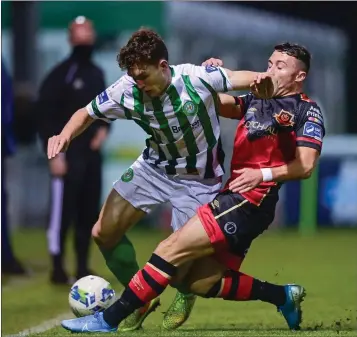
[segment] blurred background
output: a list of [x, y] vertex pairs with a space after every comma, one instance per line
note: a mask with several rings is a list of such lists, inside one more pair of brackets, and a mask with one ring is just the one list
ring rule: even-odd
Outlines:
[[[98, 35], [95, 47], [94, 62], [102, 68], [107, 86], [123, 75], [116, 62], [116, 54], [134, 30], [144, 25], [154, 28], [164, 37], [169, 49], [171, 64], [189, 62], [199, 64], [207, 58], [213, 56], [222, 58], [226, 66], [233, 69], [250, 69], [261, 71], [265, 69], [274, 44], [287, 40], [305, 45], [313, 54], [312, 69], [306, 84], [306, 92], [323, 110], [327, 132], [318, 174], [318, 188], [312, 192], [317, 195], [317, 201], [309, 192], [304, 198], [311, 198], [310, 217], [320, 226], [357, 226], [357, 118], [354, 93], [357, 55], [354, 24], [356, 3], [346, 3], [342, 11], [338, 3], [326, 3], [322, 6], [312, 3], [293, 3], [289, 5], [279, 2], [200, 2], [195, 3], [163, 2], [66, 2], [49, 1], [33, 2], [1, 2], [2, 54], [5, 65], [13, 78], [15, 100], [14, 129], [18, 150], [6, 163], [9, 167], [6, 182], [9, 193], [9, 216], [12, 228], [19, 226], [40, 227], [44, 225], [48, 210], [49, 194], [47, 161], [38, 141], [35, 119], [31, 115], [31, 104], [36, 98], [41, 82], [51, 69], [70, 54], [67, 32], [68, 23], [80, 14], [92, 19]], [[145, 135], [133, 122], [122, 121], [113, 123], [109, 138], [105, 143], [104, 156], [102, 199], [106, 196], [112, 184], [141, 152]], [[275, 226], [298, 226], [300, 219], [301, 182], [286, 183], [282, 191], [279, 211], [275, 222]], [[235, 122], [222, 120], [223, 140], [227, 155], [226, 165], [228, 169], [235, 128]], [[160, 212], [145, 220], [147, 226], [168, 226], [170, 214]]]
[[[262, 260], [253, 248], [250, 268], [265, 277], [280, 277], [278, 281], [291, 281], [301, 277], [319, 297], [319, 313], [332, 304], [337, 308], [356, 307], [356, 289], [351, 284], [343, 283], [344, 292], [337, 292], [334, 299], [329, 290], [356, 275], [351, 265], [356, 265], [357, 191], [357, 116], [355, 102], [357, 46], [355, 21], [357, 10], [356, 2], [335, 3], [331, 2], [163, 2], [27, 1], [1, 1], [1, 52], [3, 63], [12, 79], [14, 103], [13, 134], [16, 147], [11, 156], [6, 156], [0, 163], [6, 167], [5, 185], [8, 199], [7, 221], [15, 252], [26, 269], [32, 270], [34, 283], [23, 283], [6, 278], [2, 305], [6, 307], [7, 319], [3, 320], [6, 332], [11, 333], [28, 326], [15, 314], [27, 309], [29, 301], [37, 305], [33, 314], [25, 311], [33, 325], [51, 317], [67, 307], [66, 296], [54, 293], [48, 287], [48, 260], [45, 231], [50, 214], [50, 177], [48, 163], [39, 138], [36, 113], [34, 106], [42, 82], [52, 69], [71, 54], [71, 47], [68, 41], [68, 23], [78, 16], [84, 16], [93, 21], [97, 34], [93, 60], [103, 71], [106, 87], [123, 75], [116, 62], [116, 55], [132, 33], [141, 26], [152, 27], [163, 36], [169, 50], [171, 64], [186, 63], [200, 64], [209, 57], [220, 57], [228, 68], [264, 71], [275, 44], [285, 41], [300, 43], [308, 48], [312, 54], [312, 65], [304, 92], [322, 108], [327, 133], [318, 170], [309, 181], [286, 183], [281, 191], [279, 204], [274, 224], [273, 239], [262, 239], [258, 245], [264, 248], [266, 260]], [[111, 125], [109, 136], [103, 146], [103, 162], [101, 200], [105, 198], [115, 181], [141, 153], [146, 135], [131, 121], [117, 121]], [[139, 230], [133, 234], [133, 240], [138, 249], [139, 261], [144, 262], [158, 241], [170, 232], [170, 207], [162, 207], [139, 223]], [[291, 246], [296, 254], [309, 254], [307, 267], [321, 277], [318, 281], [300, 265], [277, 272], [265, 261], [273, 261]], [[228, 172], [236, 124], [233, 120], [222, 120], [222, 134]], [[115, 282], [106, 268], [100, 254], [96, 251], [92, 263], [94, 269]], [[52, 296], [56, 309], [40, 300], [47, 296]], [[14, 294], [13, 287], [22, 287], [21, 302]], [[294, 234], [298, 229], [301, 234], [317, 234], [312, 239]], [[42, 291], [41, 295], [30, 295], [35, 286]], [[251, 311], [252, 316], [243, 317], [246, 323], [255, 314]], [[330, 302], [325, 304], [320, 298], [327, 298]], [[287, 232], [283, 242], [279, 236]], [[2, 125], [2, 136], [7, 129]], [[2, 95], [5, 86], [2, 79]]]

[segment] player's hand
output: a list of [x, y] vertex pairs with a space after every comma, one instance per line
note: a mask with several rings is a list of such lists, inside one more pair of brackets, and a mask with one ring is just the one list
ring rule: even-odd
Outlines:
[[233, 172], [240, 175], [232, 181], [231, 181], [229, 185], [229, 189], [235, 193], [244, 193], [249, 191], [253, 189], [259, 185], [263, 180], [263, 176], [261, 170], [259, 169], [243, 168], [245, 169], [235, 170]]
[[202, 66], [209, 66], [222, 67], [223, 65], [223, 61], [219, 59], [215, 58], [211, 58], [207, 60], [202, 63]]
[[49, 137], [48, 144], [47, 153], [48, 159], [51, 159], [57, 156], [60, 152], [66, 152], [70, 143], [70, 139], [65, 136], [61, 135], [57, 135], [50, 138]]
[[61, 177], [65, 175], [67, 172], [67, 162], [64, 154], [60, 154], [55, 157], [49, 160], [49, 165], [50, 171], [53, 176]]
[[97, 131], [95, 135], [92, 139], [90, 145], [90, 149], [93, 151], [99, 151], [102, 146], [108, 135], [108, 130], [107, 128], [102, 126]]
[[264, 73], [259, 73], [256, 77], [253, 83], [251, 83], [250, 88], [252, 92], [257, 98], [264, 99], [268, 99], [272, 98], [277, 90], [278, 86], [277, 80], [275, 78], [272, 73], [266, 73], [268, 72]]

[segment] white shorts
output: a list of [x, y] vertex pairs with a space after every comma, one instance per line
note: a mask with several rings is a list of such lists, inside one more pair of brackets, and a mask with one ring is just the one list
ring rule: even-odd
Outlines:
[[160, 170], [155, 168], [149, 164], [140, 156], [126, 172], [122, 176], [122, 177], [113, 184], [114, 189], [125, 199], [135, 207], [149, 213], [158, 205], [168, 202], [170, 202], [173, 208], [171, 225], [174, 231], [178, 230], [181, 227], [192, 217], [196, 214], [198, 207], [212, 201], [221, 188], [221, 178], [207, 179], [202, 180], [197, 176], [188, 176], [168, 175]]

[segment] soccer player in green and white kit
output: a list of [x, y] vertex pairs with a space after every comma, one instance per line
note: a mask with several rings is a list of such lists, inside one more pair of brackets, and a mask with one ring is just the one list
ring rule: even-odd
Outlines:
[[[113, 188], [103, 206], [99, 218], [92, 231], [93, 238], [100, 248], [109, 268], [121, 283], [126, 287], [139, 268], [136, 259], [134, 248], [125, 235], [126, 231], [159, 204], [170, 202], [173, 208], [171, 225], [174, 231], [180, 228], [195, 214], [198, 207], [210, 202], [220, 190], [223, 173], [223, 164], [224, 154], [221, 148], [217, 93], [233, 90], [247, 90], [255, 79], [258, 73], [247, 71], [232, 71], [218, 67], [209, 66], [205, 67], [186, 64], [171, 67], [168, 62], [168, 51], [162, 39], [155, 32], [145, 29], [140, 29], [132, 35], [126, 46], [122, 48], [117, 58], [120, 67], [127, 70], [127, 75], [123, 76], [86, 106], [75, 113], [59, 135], [51, 137], [48, 143], [48, 154], [49, 160], [67, 149], [71, 141], [81, 133], [97, 118], [112, 122], [117, 119], [129, 119], [134, 121], [150, 136], [146, 141], [146, 147], [143, 152], [128, 170], [114, 183]], [[164, 317], [163, 325], [164, 329], [175, 329], [187, 320], [194, 304], [195, 296], [178, 292], [173, 302]], [[134, 330], [140, 328], [144, 320], [159, 304], [158, 300], [153, 300], [146, 307], [136, 311], [122, 323], [119, 329], [123, 331]], [[274, 83], [268, 75], [262, 75], [255, 88], [261, 98], [270, 98], [274, 90]]]

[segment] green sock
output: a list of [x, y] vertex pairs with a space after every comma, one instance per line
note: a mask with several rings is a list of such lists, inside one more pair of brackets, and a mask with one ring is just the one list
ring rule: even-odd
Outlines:
[[112, 249], [106, 249], [100, 248], [101, 251], [106, 261], [108, 267], [118, 280], [125, 287], [127, 286], [134, 275], [139, 271], [139, 267], [136, 259], [136, 255], [135, 250], [132, 244], [125, 235], [120, 242]]

